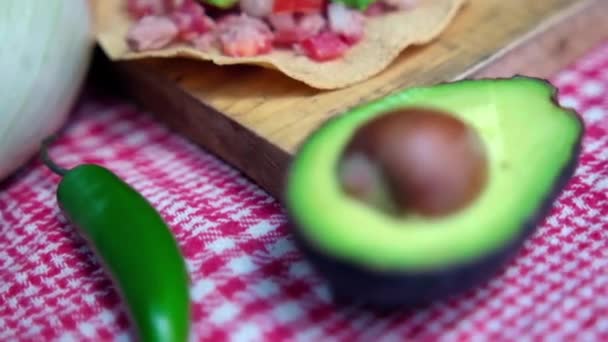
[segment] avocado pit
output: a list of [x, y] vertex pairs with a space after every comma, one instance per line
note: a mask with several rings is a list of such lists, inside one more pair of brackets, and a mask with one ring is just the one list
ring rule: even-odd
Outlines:
[[370, 120], [357, 129], [346, 147], [338, 165], [338, 176], [343, 190], [351, 196], [367, 204], [393, 215], [404, 215], [408, 213], [414, 213], [424, 216], [440, 216], [447, 215], [465, 207], [477, 197], [487, 182], [488, 162], [485, 147], [475, 129], [454, 115], [436, 109], [411, 107], [390, 111]]

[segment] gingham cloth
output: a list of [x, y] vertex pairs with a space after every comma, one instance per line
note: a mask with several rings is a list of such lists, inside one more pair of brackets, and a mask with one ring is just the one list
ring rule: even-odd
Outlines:
[[[190, 289], [193, 306], [193, 341], [300, 341], [507, 340], [608, 341], [608, 41], [550, 80], [561, 89], [560, 102], [579, 110], [588, 126], [580, 168], [549, 216], [512, 263], [488, 283], [463, 295], [419, 311], [380, 313], [332, 304], [326, 285], [295, 248], [281, 205], [235, 170], [202, 149], [172, 133], [130, 103], [94, 96], [83, 98], [62, 137], [50, 151], [59, 163], [70, 166], [83, 162], [97, 162], [113, 170], [145, 195], [163, 213], [184, 252], [192, 281]], [[0, 187], [0, 341], [129, 341], [130, 325], [119, 297], [88, 247], [60, 213], [54, 196], [59, 178], [34, 160]]]

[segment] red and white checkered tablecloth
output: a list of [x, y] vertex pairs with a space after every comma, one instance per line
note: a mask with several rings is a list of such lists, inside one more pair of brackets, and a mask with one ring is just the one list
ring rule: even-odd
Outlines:
[[[65, 134], [51, 151], [59, 162], [68, 165], [84, 162], [97, 162], [113, 170], [140, 191], [159, 209], [177, 238], [186, 258], [192, 282], [190, 290], [193, 304], [193, 341], [309, 341], [498, 340], [608, 341], [608, 46], [607, 42], [550, 79], [561, 89], [560, 102], [579, 110], [588, 126], [581, 163], [574, 178], [555, 206], [551, 214], [513, 262], [489, 283], [462, 296], [419, 311], [392, 313], [367, 312], [333, 305], [325, 284], [294, 246], [284, 214], [279, 204], [232, 168], [171, 132], [129, 103], [93, 96], [84, 96]], [[0, 188], [0, 341], [123, 341], [129, 339], [129, 323], [119, 297], [88, 247], [76, 238], [78, 232], [61, 216], [54, 196], [58, 179], [37, 161], [33, 161]]]

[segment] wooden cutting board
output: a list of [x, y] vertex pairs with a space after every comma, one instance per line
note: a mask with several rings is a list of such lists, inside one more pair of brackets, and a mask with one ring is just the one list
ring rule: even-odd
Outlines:
[[444, 33], [432, 43], [407, 50], [385, 71], [369, 80], [344, 89], [329, 91], [316, 90], [271, 70], [250, 66], [223, 66], [183, 59], [177, 60], [146, 60], [114, 63], [110, 64], [118, 85], [130, 96], [176, 131], [217, 155], [240, 170], [273, 195], [280, 198], [286, 167], [299, 145], [308, 134], [327, 119], [363, 102], [371, 100], [410, 86], [425, 85], [465, 78], [507, 76], [518, 74], [547, 77], [608, 36], [608, 0], [471, 0]]

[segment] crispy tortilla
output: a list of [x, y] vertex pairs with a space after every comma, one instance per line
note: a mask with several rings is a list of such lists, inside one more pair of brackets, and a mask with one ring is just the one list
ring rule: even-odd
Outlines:
[[249, 64], [278, 70], [284, 74], [318, 89], [333, 89], [342, 88], [367, 79], [382, 71], [408, 46], [425, 44], [437, 37], [452, 21], [466, 0], [422, 0], [415, 10], [387, 14], [379, 17], [371, 17], [367, 19], [364, 39], [353, 47], [340, 59], [324, 62], [316, 62], [305, 56], [298, 56], [293, 51], [276, 49], [271, 53], [261, 56], [241, 58], [225, 56], [218, 50], [202, 52], [184, 44], [175, 44], [170, 47], [155, 51], [135, 52], [128, 48], [125, 37], [131, 21], [124, 7], [125, 0], [102, 0], [92, 2], [95, 7], [95, 17], [98, 43], [111, 60], [129, 60], [154, 57], [159, 58], [182, 57], [210, 61], [218, 65]]

